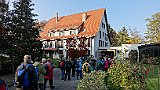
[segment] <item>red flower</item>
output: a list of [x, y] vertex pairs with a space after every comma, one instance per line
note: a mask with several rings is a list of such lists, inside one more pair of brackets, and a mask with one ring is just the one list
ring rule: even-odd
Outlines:
[[157, 66], [154, 66], [154, 70], [156, 67]]
[[148, 73], [150, 70], [150, 68], [148, 68]]
[[145, 71], [146, 76], [148, 76], [148, 71]]

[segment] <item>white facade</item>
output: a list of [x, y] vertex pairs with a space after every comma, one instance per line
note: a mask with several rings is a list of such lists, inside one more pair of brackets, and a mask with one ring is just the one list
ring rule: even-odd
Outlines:
[[[101, 52], [103, 50], [109, 50], [110, 48], [110, 42], [107, 30], [108, 29], [106, 23], [107, 25], [106, 21], [107, 22], [105, 18], [106, 18], [104, 14], [100, 23], [99, 30], [95, 36], [90, 37], [86, 37], [88, 40], [89, 38], [90, 45], [91, 46], [86, 48], [89, 50], [90, 50], [90, 55], [94, 55], [96, 57], [94, 58], [99, 58], [99, 52]], [[49, 50], [50, 49], [58, 48], [58, 51], [54, 50], [56, 51], [53, 50], [50, 54], [48, 51], [48, 53], [46, 52], [47, 55], [52, 57], [55, 58], [59, 58], [59, 55], [61, 55], [57, 52], [63, 52], [64, 57], [66, 57], [66, 50], [67, 52], [66, 43], [66, 38], [61, 39], [63, 38], [54, 40], [46, 41], [48, 40], [44, 41], [43, 42], [43, 48], [45, 48]], [[65, 30], [64, 30], [53, 32], [48, 32], [48, 34], [50, 37], [55, 36], [66, 36], [71, 35], [78, 34], [80, 30], [79, 30], [80, 28], [77, 29]], [[78, 39], [77, 38], [77, 43], [79, 43]], [[85, 30], [86, 29], [82, 30], [85, 31]]]
[[105, 16], [103, 16], [102, 20], [99, 27], [99, 31], [95, 37], [94, 38], [94, 44], [93, 45], [94, 49], [91, 51], [95, 51], [91, 54], [94, 55], [95, 57], [99, 57], [99, 52], [102, 50], [109, 50], [110, 48], [110, 43], [108, 35], [106, 21], [105, 20]]

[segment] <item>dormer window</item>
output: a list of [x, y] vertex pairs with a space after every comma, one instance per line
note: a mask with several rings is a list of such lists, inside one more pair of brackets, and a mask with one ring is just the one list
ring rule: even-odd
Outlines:
[[54, 32], [51, 32], [51, 37], [55, 36], [54, 35]]
[[48, 37], [52, 37], [52, 31], [50, 29], [48, 32]]
[[62, 34], [63, 33], [59, 32], [59, 36], [62, 36]]
[[70, 31], [70, 35], [75, 34], [75, 31]]
[[49, 31], [48, 36], [49, 37], [51, 37], [51, 33]]

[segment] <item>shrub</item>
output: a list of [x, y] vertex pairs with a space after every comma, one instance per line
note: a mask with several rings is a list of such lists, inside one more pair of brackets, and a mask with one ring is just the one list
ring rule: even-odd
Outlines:
[[79, 83], [77, 89], [78, 90], [106, 90], [107, 89], [104, 79], [106, 77], [106, 73], [102, 71], [100, 71], [96, 72], [98, 71], [94, 71], [92, 72], [89, 74], [88, 74], [85, 76], [84, 77]]
[[[114, 63], [110, 68], [108, 72], [109, 76], [108, 80], [107, 83], [108, 81], [107, 88], [108, 86], [110, 90], [111, 87], [111, 90], [118, 90], [122, 89], [127, 90], [138, 90], [140, 89], [142, 84], [140, 79], [134, 75], [134, 73], [132, 71], [132, 66], [129, 61], [124, 60], [120, 59], [119, 59], [115, 61], [115, 65]], [[116, 89], [113, 89], [113, 87], [115, 88], [116, 86]]]
[[144, 58], [142, 59], [142, 63], [147, 64], [154, 65], [152, 64], [156, 65], [160, 64], [160, 58], [158, 57], [150, 57], [148, 58]]
[[138, 54], [137, 50], [131, 50], [129, 53], [129, 59], [131, 63], [136, 63], [138, 58]]

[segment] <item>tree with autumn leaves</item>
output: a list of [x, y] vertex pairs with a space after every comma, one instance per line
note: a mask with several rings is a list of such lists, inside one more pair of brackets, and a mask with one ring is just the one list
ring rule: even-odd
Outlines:
[[117, 32], [112, 28], [110, 26], [109, 32], [110, 36], [109, 34], [111, 41], [112, 45], [110, 46], [121, 46], [123, 44], [139, 44], [144, 42], [143, 36], [138, 32], [136, 28], [128, 28], [124, 27]]
[[148, 29], [146, 33], [144, 34], [146, 34], [145, 38], [147, 39], [147, 42], [154, 43], [160, 43], [160, 12], [156, 13], [149, 18], [146, 19], [147, 23], [147, 27]]
[[74, 38], [70, 38], [66, 40], [67, 45], [66, 43], [67, 52], [67, 56], [69, 56], [69, 57], [74, 59], [75, 58], [81, 57], [85, 56], [88, 50], [86, 47], [89, 45], [87, 43], [86, 45], [86, 40], [88, 40], [84, 37], [78, 39]]

